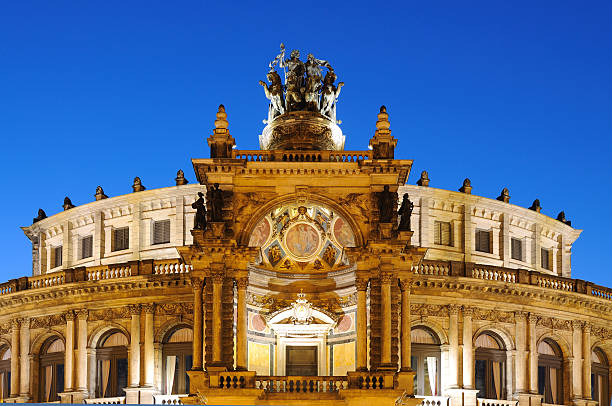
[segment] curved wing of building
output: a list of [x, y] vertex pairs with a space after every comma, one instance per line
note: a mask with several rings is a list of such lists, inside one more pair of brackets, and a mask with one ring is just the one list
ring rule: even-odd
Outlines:
[[612, 289], [571, 278], [571, 247], [580, 234], [561, 213], [556, 219], [542, 214], [537, 200], [530, 209], [512, 205], [507, 189], [496, 199], [475, 196], [468, 178], [458, 192], [434, 188], [424, 172], [417, 185], [406, 185], [413, 161], [394, 159], [398, 139], [392, 136], [387, 108], [381, 107], [368, 150], [344, 151], [344, 137], [336, 120], [336, 105], [341, 87], [329, 62], [310, 55], [304, 63], [295, 50], [288, 59], [282, 47], [280, 55], [270, 63], [269, 83], [261, 82], [270, 103], [267, 124], [260, 137], [261, 150], [236, 150], [224, 106], [220, 106], [212, 135], [208, 139], [212, 157], [192, 160], [197, 183], [188, 185], [181, 170], [174, 186], [147, 191], [138, 177], [130, 194], [107, 198], [99, 187], [94, 201], [76, 207], [66, 198], [63, 212], [47, 217], [42, 209], [32, 225], [22, 228], [32, 244], [32, 274], [0, 284], [0, 398], [6, 402], [209, 404], [280, 404], [481, 406], [594, 405], [609, 404], [612, 351]]

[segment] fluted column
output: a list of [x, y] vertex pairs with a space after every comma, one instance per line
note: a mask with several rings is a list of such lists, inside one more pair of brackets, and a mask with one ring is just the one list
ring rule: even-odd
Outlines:
[[528, 321], [528, 331], [529, 339], [528, 337], [529, 349], [529, 389], [530, 393], [534, 394], [538, 394], [538, 351], [537, 346], [536, 325], [538, 317], [533, 314], [529, 314]]
[[147, 387], [154, 387], [154, 374], [155, 370], [154, 365], [154, 311], [155, 307], [154, 304], [146, 304], [142, 306], [145, 313], [145, 322], [144, 353], [144, 385]]
[[69, 311], [65, 314], [66, 322], [66, 341], [65, 348], [64, 391], [67, 392], [71, 392], [73, 388], [74, 360], [74, 321], [76, 316], [73, 311]]
[[191, 280], [192, 282], [194, 310], [194, 316], [192, 350], [193, 361], [192, 364], [192, 370], [202, 370], [203, 366], [203, 311], [202, 309], [203, 305], [202, 301], [203, 285], [204, 285], [202, 279], [193, 277]]
[[129, 305], [129, 310], [131, 315], [130, 334], [130, 351], [129, 374], [129, 380], [128, 385], [133, 388], [139, 387], [140, 381], [140, 323], [141, 305]]
[[515, 326], [516, 348], [516, 357], [515, 361], [516, 365], [515, 369], [516, 377], [516, 393], [525, 393], [527, 390], [527, 373], [526, 350], [526, 321], [527, 313], [518, 310], [515, 314]]
[[78, 360], [77, 362], [78, 366], [76, 370], [77, 374], [77, 389], [83, 392], [87, 390], [87, 327], [88, 310], [77, 310], [76, 312], [78, 321], [77, 340], [77, 354]]
[[246, 294], [248, 283], [248, 277], [243, 277], [236, 280], [237, 286], [237, 311], [236, 342], [236, 369], [241, 370], [247, 370], [247, 317]]
[[410, 311], [410, 293], [411, 283], [407, 280], [400, 280], [400, 287], [402, 292], [401, 313], [401, 371], [411, 371], [411, 334]]
[[459, 348], [458, 325], [458, 321], [459, 305], [450, 304], [449, 307], [449, 362], [448, 385], [449, 388], [458, 388], [458, 362]]
[[469, 307], [463, 307], [463, 389], [474, 389], [474, 355], [472, 335], [473, 329], [472, 317], [473, 315], [473, 309]]
[[356, 278], [357, 300], [356, 330], [357, 348], [357, 363], [356, 367], [357, 371], [367, 371], [367, 322], [366, 293], [369, 282], [367, 278]]
[[11, 384], [10, 397], [19, 397], [20, 381], [20, 339], [20, 320], [14, 319], [11, 323]]
[[391, 272], [381, 272], [380, 276], [381, 288], [381, 313], [382, 321], [381, 354], [381, 363], [384, 366], [391, 363], [391, 334], [392, 330], [391, 321], [391, 283], [393, 276]]
[[222, 290], [224, 275], [222, 272], [212, 274], [213, 286], [213, 318], [212, 322], [213, 338], [213, 364], [220, 364], [222, 361]]
[[573, 321], [572, 324], [573, 331], [572, 338], [573, 358], [572, 369], [572, 380], [573, 384], [572, 397], [574, 399], [579, 399], [583, 396], [582, 379], [582, 366], [583, 357], [582, 350], [583, 350], [582, 343], [582, 331], [583, 323], [580, 321]]
[[30, 323], [30, 319], [26, 318], [21, 320], [20, 337], [20, 396], [25, 399], [29, 399], [30, 395]]
[[591, 399], [592, 394], [591, 393], [591, 326], [586, 322], [583, 327], [583, 331], [582, 342], [583, 348], [582, 352], [583, 358], [583, 399]]

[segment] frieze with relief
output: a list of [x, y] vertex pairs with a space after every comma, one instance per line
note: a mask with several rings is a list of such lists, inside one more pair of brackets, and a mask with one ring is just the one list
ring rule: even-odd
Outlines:
[[323, 272], [345, 268], [349, 263], [343, 248], [355, 246], [355, 237], [347, 220], [327, 207], [314, 203], [296, 203], [278, 207], [262, 218], [253, 229], [249, 241], [249, 246], [260, 248], [259, 264], [255, 265], [267, 269], [285, 272]]
[[58, 314], [60, 315], [53, 315], [41, 317], [38, 317], [30, 319], [30, 329], [43, 328], [49, 328], [54, 326], [63, 325], [66, 323], [64, 315]]

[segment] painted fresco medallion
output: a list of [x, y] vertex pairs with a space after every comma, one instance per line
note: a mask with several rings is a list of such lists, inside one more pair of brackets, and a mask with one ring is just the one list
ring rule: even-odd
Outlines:
[[271, 227], [270, 229], [270, 224], [266, 218], [263, 218], [255, 228], [252, 233], [250, 237], [249, 244], [250, 247], [260, 247], [264, 245], [267, 241], [270, 235]]
[[350, 227], [344, 219], [340, 217], [338, 217], [335, 222], [333, 227], [334, 237], [339, 244], [344, 247], [355, 247], [355, 242], [353, 233]]
[[285, 245], [290, 253], [297, 258], [307, 258], [312, 256], [317, 253], [320, 245], [320, 236], [316, 229], [312, 225], [305, 223], [298, 223], [287, 230], [285, 238]]

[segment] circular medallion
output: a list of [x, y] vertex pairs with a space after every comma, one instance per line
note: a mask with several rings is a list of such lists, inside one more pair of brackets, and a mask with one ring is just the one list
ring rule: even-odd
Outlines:
[[305, 223], [298, 223], [287, 230], [285, 237], [285, 244], [290, 254], [297, 258], [301, 259], [310, 257], [317, 252], [320, 244], [320, 237], [318, 232], [312, 225]]
[[341, 333], [341, 332], [345, 332], [349, 330], [351, 328], [352, 324], [352, 320], [350, 316], [348, 315], [343, 315], [337, 325], [337, 331]]
[[354, 247], [355, 245], [354, 236], [350, 227], [344, 219], [340, 217], [338, 217], [334, 224], [333, 229], [334, 236], [336, 240], [341, 246], [346, 247]]
[[270, 235], [270, 225], [267, 219], [263, 218], [255, 228], [252, 233], [250, 237], [249, 244], [250, 247], [260, 247], [264, 245], [268, 239]]
[[266, 324], [264, 319], [261, 315], [257, 314], [253, 316], [251, 320], [252, 326], [255, 331], [261, 332], [265, 330]]

